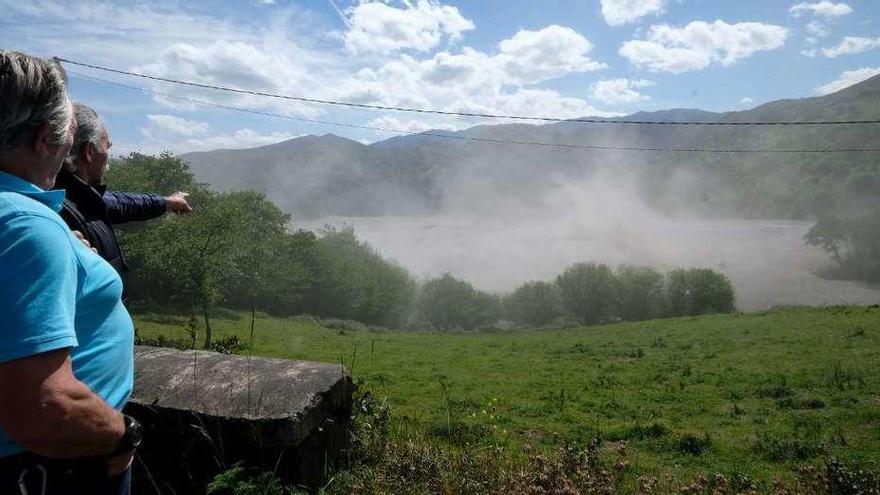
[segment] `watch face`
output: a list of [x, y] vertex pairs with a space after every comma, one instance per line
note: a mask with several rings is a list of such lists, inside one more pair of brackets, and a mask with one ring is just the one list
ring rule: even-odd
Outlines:
[[129, 417], [128, 428], [130, 433], [131, 443], [133, 447], [137, 447], [141, 444], [143, 436], [143, 427], [141, 423], [136, 419], [132, 417]]

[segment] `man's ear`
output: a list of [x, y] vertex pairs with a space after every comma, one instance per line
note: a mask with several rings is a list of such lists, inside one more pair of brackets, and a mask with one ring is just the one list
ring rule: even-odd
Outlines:
[[34, 146], [34, 150], [41, 158], [48, 158], [54, 155], [54, 146], [51, 126], [49, 122], [45, 122], [38, 127], [35, 134]]
[[81, 154], [85, 162], [91, 164], [95, 153], [95, 145], [90, 141], [85, 141], [82, 146], [82, 150], [76, 150], [76, 154]]

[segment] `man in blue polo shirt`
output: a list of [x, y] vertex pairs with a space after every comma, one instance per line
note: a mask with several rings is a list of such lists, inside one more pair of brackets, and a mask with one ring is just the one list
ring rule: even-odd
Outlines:
[[140, 439], [140, 424], [120, 413], [131, 392], [133, 379], [133, 323], [121, 301], [122, 283], [116, 271], [75, 237], [58, 214], [64, 198], [64, 191], [49, 191], [72, 142], [75, 124], [62, 70], [57, 64], [16, 52], [0, 51], [0, 256], [0, 493], [87, 494], [123, 494], [129, 492], [131, 459]]

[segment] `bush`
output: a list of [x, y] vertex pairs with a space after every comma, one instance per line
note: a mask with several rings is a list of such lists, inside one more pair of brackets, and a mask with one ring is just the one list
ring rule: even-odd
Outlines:
[[496, 296], [476, 290], [470, 283], [456, 278], [447, 273], [440, 277], [426, 282], [420, 290], [416, 302], [416, 317], [418, 321], [442, 330], [463, 329], [475, 328], [493, 323], [500, 317], [500, 301]]
[[559, 289], [563, 308], [574, 317], [580, 320], [584, 324], [595, 324], [610, 321], [616, 316], [617, 302], [616, 280], [611, 269], [606, 264], [586, 263], [578, 263], [566, 269], [555, 281]]
[[251, 469], [246, 469], [240, 465], [237, 465], [217, 475], [207, 486], [207, 495], [285, 495], [294, 493], [285, 488], [274, 474], [270, 472]]
[[712, 443], [710, 438], [707, 433], [701, 437], [691, 434], [684, 434], [679, 436], [675, 439], [674, 446], [675, 450], [681, 453], [691, 455], [698, 456], [710, 449]]
[[503, 299], [504, 316], [508, 319], [517, 323], [533, 326], [542, 326], [550, 323], [559, 317], [562, 313], [559, 291], [556, 285], [547, 282], [533, 281], [521, 285]]
[[212, 343], [211, 350], [221, 354], [235, 354], [244, 349], [245, 347], [238, 336], [232, 335]]
[[667, 287], [669, 313], [673, 316], [695, 315], [715, 313], [727, 313], [735, 311], [735, 294], [732, 284], [726, 276], [710, 269], [700, 268], [676, 269], [669, 273]]
[[320, 260], [316, 269], [316, 282], [310, 298], [307, 311], [321, 316], [356, 320], [366, 323], [394, 327], [401, 327], [407, 318], [415, 287], [415, 281], [406, 270], [395, 263], [385, 259], [366, 243], [358, 240], [352, 227], [335, 228], [327, 227], [321, 233], [318, 242]]
[[662, 316], [664, 309], [664, 276], [657, 270], [650, 267], [627, 265], [623, 265], [617, 268], [615, 275], [617, 279], [619, 300], [618, 309], [618, 315], [622, 320], [635, 321], [646, 320]]

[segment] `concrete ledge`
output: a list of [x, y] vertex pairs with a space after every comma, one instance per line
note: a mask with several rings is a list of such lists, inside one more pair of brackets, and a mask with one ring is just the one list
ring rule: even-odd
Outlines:
[[201, 490], [214, 475], [238, 463], [275, 472], [288, 483], [313, 485], [321, 480], [344, 447], [351, 414], [353, 383], [342, 365], [288, 360], [224, 355], [210, 352], [135, 346], [135, 389], [126, 410], [144, 423], [146, 438], [135, 473], [138, 493], [194, 493]]

